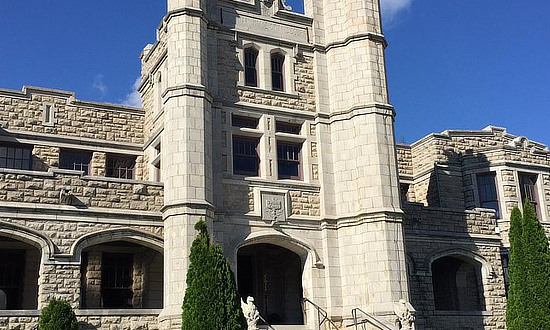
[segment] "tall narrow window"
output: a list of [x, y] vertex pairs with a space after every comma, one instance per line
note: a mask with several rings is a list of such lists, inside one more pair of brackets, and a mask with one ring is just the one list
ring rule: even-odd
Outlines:
[[153, 168], [153, 180], [157, 182], [161, 182], [162, 181], [162, 177], [161, 156], [161, 144], [160, 142], [155, 146], [154, 147], [154, 158], [151, 164]]
[[495, 173], [486, 173], [477, 175], [477, 181], [478, 191], [479, 195], [480, 207], [484, 208], [493, 209], [496, 211], [496, 217], [499, 218], [499, 204], [497, 191], [496, 186], [496, 177]]
[[20, 145], [0, 145], [0, 168], [4, 168], [24, 170], [31, 170], [32, 162], [32, 146]]
[[16, 309], [21, 309], [22, 305], [23, 280], [25, 273], [25, 250], [4, 250], [0, 252], [0, 289], [5, 293], [7, 300], [5, 309], [11, 310]]
[[243, 137], [233, 136], [233, 170], [234, 174], [254, 176], [258, 176], [259, 164], [259, 159], [257, 151], [258, 143], [258, 139], [254, 138]]
[[540, 213], [538, 205], [538, 198], [536, 189], [537, 175], [533, 174], [519, 173], [519, 178], [521, 195], [523, 205], [528, 200], [530, 201], [537, 213], [538, 217], [540, 221]]
[[271, 57], [271, 62], [272, 84], [272, 89], [276, 91], [284, 91], [283, 71], [284, 63], [284, 57], [280, 54], [273, 54]]
[[257, 63], [258, 51], [253, 48], [248, 48], [244, 50], [245, 66], [245, 86], [251, 86], [256, 87], [258, 86], [257, 75]]
[[110, 308], [129, 308], [133, 307], [133, 293], [132, 289], [133, 279], [133, 254], [113, 253], [103, 253], [102, 258], [101, 288], [103, 303], [103, 307]]
[[106, 176], [111, 177], [125, 179], [134, 179], [135, 158], [134, 156], [114, 155], [107, 155], [107, 161]]
[[282, 142], [278, 142], [277, 145], [278, 171], [278, 179], [288, 179], [301, 180], [301, 149], [302, 145], [293, 143]]
[[59, 167], [63, 169], [75, 170], [79, 171], [83, 171], [85, 175], [89, 175], [90, 161], [91, 163], [92, 154], [91, 152], [68, 150], [61, 150], [60, 155]]

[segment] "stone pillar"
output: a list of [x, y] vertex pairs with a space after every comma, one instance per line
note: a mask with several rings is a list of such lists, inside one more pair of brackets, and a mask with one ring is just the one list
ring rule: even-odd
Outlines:
[[206, 0], [168, 0], [168, 13], [166, 18], [167, 76], [167, 90], [163, 93], [164, 117], [161, 158], [165, 192], [163, 212], [164, 216], [164, 262], [165, 267], [164, 308], [159, 318], [162, 329], [179, 329], [181, 321], [181, 308], [185, 291], [190, 248], [195, 235], [194, 224], [202, 219], [212, 224], [212, 161], [211, 157], [212, 139], [212, 125], [211, 100], [207, 84], [207, 31]]
[[[348, 311], [356, 307], [381, 315], [393, 315], [393, 303], [402, 298], [408, 301], [408, 290], [403, 239], [402, 212], [400, 208], [400, 198], [394, 135], [394, 109], [388, 102], [384, 53], [386, 42], [381, 30], [378, 0], [324, 0], [315, 2], [316, 7], [323, 6], [316, 11], [313, 37], [326, 46], [317, 52], [316, 79], [321, 86], [327, 86], [328, 92], [320, 98], [318, 111], [326, 114], [329, 119], [321, 123], [319, 129], [322, 156], [323, 215], [336, 219], [338, 231], [339, 260], [340, 282], [332, 280], [328, 285], [341, 285], [341, 300], [332, 298], [333, 312], [337, 313], [337, 302], [341, 301], [341, 311]], [[331, 295], [338, 294], [338, 290], [332, 290]]]
[[101, 308], [101, 273], [102, 253], [99, 251], [90, 251], [87, 253], [86, 278], [85, 308]]

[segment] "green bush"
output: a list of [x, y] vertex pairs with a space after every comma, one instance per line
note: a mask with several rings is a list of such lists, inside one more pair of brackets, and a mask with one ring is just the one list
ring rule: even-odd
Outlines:
[[47, 306], [42, 310], [39, 321], [39, 330], [77, 330], [78, 326], [76, 317], [70, 305], [67, 301], [52, 298], [49, 302]]
[[525, 202], [523, 218], [519, 209], [515, 208], [512, 213], [509, 236], [510, 242], [510, 252], [509, 275], [510, 285], [506, 316], [507, 330], [525, 330], [529, 329], [550, 330], [550, 250], [544, 228], [537, 219], [536, 213], [531, 203]]
[[186, 278], [187, 287], [183, 304], [182, 323], [182, 330], [201, 330], [208, 329], [239, 330], [246, 329], [247, 325], [240, 304], [240, 299], [237, 292], [234, 275], [227, 260], [224, 256], [221, 247], [210, 243], [206, 225], [204, 221], [200, 221], [194, 226], [199, 233], [192, 245], [190, 255], [190, 262]]

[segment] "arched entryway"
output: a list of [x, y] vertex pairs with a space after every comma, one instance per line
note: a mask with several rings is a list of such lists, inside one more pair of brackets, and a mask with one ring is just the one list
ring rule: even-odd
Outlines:
[[298, 254], [285, 248], [276, 245], [261, 243], [242, 247], [238, 250], [237, 257], [238, 286], [240, 295], [245, 299], [248, 295], [254, 297], [256, 305], [261, 315], [271, 324], [303, 324], [303, 316], [301, 302], [303, 296], [302, 281], [303, 262]]
[[5, 306], [0, 306], [1, 309], [16, 310], [24, 310], [37, 309], [38, 295], [38, 279], [41, 261], [41, 251], [29, 244], [10, 237], [0, 236], [0, 288], [4, 293], [6, 297], [6, 302]]

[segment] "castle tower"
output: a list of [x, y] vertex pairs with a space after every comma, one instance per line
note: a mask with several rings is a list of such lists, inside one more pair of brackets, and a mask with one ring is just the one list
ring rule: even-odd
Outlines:
[[254, 297], [260, 314], [272, 324], [292, 324], [312, 328], [318, 321], [314, 304], [326, 310], [330, 318], [344, 327], [351, 320], [350, 309], [359, 308], [383, 319], [393, 313], [393, 303], [408, 296], [393, 126], [394, 110], [388, 103], [384, 57], [385, 40], [381, 32], [378, 0], [305, 0], [305, 14], [294, 13], [283, 1], [235, 0], [168, 0], [168, 12], [157, 30], [157, 43], [146, 47], [142, 55], [142, 98], [146, 112], [145, 127], [149, 179], [163, 181], [165, 192], [163, 212], [165, 264], [164, 308], [159, 318], [162, 329], [179, 329], [189, 250], [195, 234], [193, 226], [201, 218], [207, 219], [214, 241], [222, 246], [236, 273], [240, 295]]

